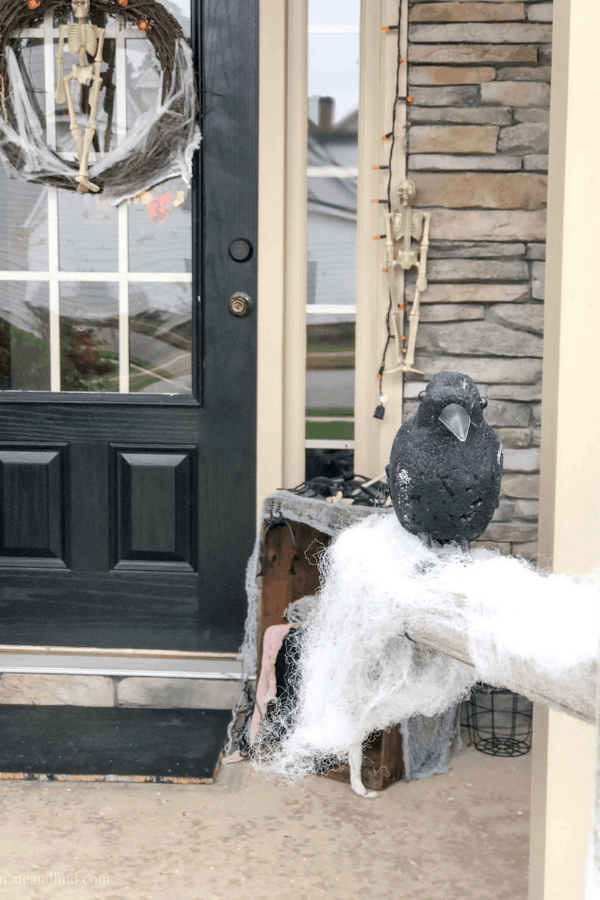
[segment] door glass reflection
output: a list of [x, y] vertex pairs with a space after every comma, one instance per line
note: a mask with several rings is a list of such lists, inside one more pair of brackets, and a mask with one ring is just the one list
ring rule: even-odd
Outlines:
[[62, 391], [119, 391], [118, 338], [119, 330], [117, 285], [91, 282], [65, 282], [60, 287], [60, 366]]
[[181, 178], [173, 178], [133, 199], [128, 206], [129, 228], [129, 267], [132, 272], [156, 272], [191, 273], [191, 258], [192, 254], [191, 239], [191, 212], [190, 191]]
[[191, 285], [183, 283], [143, 284], [131, 283], [130, 288], [130, 313], [129, 326], [130, 348], [130, 392], [159, 393], [190, 393], [192, 389], [192, 306]]
[[118, 210], [114, 207], [110, 207], [102, 195], [72, 193], [65, 191], [58, 191], [59, 266], [61, 271], [82, 272], [112, 272], [118, 270]]
[[49, 294], [47, 282], [1, 281], [0, 286], [0, 390], [25, 390], [48, 391], [50, 387], [49, 326]]
[[47, 189], [42, 186], [10, 179], [0, 166], [0, 195], [2, 199], [0, 206], [0, 270], [5, 271], [44, 271], [48, 269], [47, 206]]

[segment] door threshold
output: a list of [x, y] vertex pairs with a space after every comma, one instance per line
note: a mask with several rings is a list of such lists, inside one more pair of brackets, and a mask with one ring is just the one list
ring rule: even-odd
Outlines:
[[0, 645], [0, 673], [75, 675], [95, 675], [203, 679], [233, 681], [244, 681], [244, 675], [241, 663], [233, 653], [189, 653], [174, 651], [105, 650], [94, 648], [36, 647]]

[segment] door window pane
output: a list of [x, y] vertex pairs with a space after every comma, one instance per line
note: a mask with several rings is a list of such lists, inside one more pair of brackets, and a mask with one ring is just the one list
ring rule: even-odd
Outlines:
[[61, 387], [62, 391], [118, 391], [119, 387], [118, 355], [118, 286], [91, 282], [67, 282], [60, 285], [60, 347]]
[[25, 390], [46, 391], [50, 389], [49, 324], [49, 301], [48, 284], [44, 282], [2, 281], [0, 285], [0, 390]]
[[129, 332], [130, 354], [130, 391], [149, 393], [189, 393], [192, 388], [192, 349], [191, 284], [136, 284], [130, 285], [130, 309]]
[[65, 191], [58, 191], [58, 221], [59, 267], [61, 271], [82, 272], [113, 272], [118, 270], [118, 235], [119, 231], [118, 210], [110, 207], [102, 195], [73, 193]]
[[21, 270], [30, 271], [48, 270], [47, 196], [46, 187], [11, 179], [0, 166], [0, 195], [2, 199], [0, 206], [0, 270], [9, 271]]
[[307, 473], [314, 469], [310, 455], [318, 454], [322, 448], [351, 449], [354, 433], [354, 363], [355, 333], [358, 128], [359, 38], [360, 0], [309, 0], [308, 64], [307, 255], [307, 351], [306, 404]]
[[156, 272], [191, 273], [191, 204], [190, 192], [181, 178], [173, 178], [133, 199], [128, 205], [129, 225], [129, 267], [132, 272]]

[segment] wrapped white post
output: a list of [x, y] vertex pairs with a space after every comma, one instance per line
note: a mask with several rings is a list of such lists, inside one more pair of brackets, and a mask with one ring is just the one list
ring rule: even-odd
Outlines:
[[[600, 464], [600, 405], [585, 394], [597, 380], [600, 306], [597, 302], [600, 184], [598, 173], [598, 140], [600, 133], [600, 117], [595, 99], [600, 91], [600, 70], [597, 64], [597, 35], [600, 29], [600, 4], [595, 0], [562, 0], [554, 5], [549, 161], [541, 453], [539, 562], [555, 571], [584, 575], [597, 565], [600, 542]], [[532, 804], [529, 900], [581, 900], [585, 891], [586, 843], [592, 829], [590, 812], [594, 803], [595, 732], [567, 717], [541, 711], [537, 723], [535, 709], [532, 758]]]

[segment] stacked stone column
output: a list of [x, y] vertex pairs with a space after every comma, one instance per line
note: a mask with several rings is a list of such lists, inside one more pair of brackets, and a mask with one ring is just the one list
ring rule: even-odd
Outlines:
[[[428, 271], [429, 288], [423, 296], [415, 366], [426, 376], [407, 376], [405, 383], [404, 418], [414, 413], [418, 394], [430, 376], [443, 369], [467, 372], [490, 401], [485, 414], [503, 441], [505, 459], [500, 508], [478, 544], [506, 552], [536, 558], [537, 536], [546, 202], [552, 6], [551, 2], [413, 2], [409, 11], [408, 92], [415, 98], [408, 111], [407, 169], [417, 186], [416, 206], [430, 208], [432, 219]], [[408, 277], [406, 299], [413, 300], [414, 277]]]

